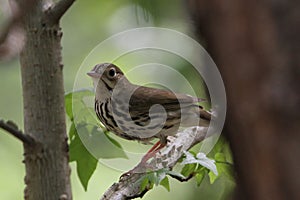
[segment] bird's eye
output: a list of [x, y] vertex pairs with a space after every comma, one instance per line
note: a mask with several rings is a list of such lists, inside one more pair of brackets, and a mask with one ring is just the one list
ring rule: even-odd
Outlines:
[[114, 77], [116, 75], [116, 71], [115, 68], [110, 68], [112, 69], [109, 69], [108, 73], [109, 77]]

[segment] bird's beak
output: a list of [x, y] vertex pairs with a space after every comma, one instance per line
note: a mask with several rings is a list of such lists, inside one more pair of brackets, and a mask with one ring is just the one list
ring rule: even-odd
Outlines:
[[100, 75], [94, 71], [91, 71], [86, 74], [93, 78], [100, 78]]

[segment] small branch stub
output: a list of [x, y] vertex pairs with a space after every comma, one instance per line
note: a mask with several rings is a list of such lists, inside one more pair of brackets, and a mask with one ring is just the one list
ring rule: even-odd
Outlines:
[[33, 138], [28, 135], [26, 135], [21, 131], [18, 128], [14, 122], [10, 121], [4, 122], [6, 121], [0, 120], [0, 128], [1, 128], [21, 141], [25, 144], [29, 145], [33, 145], [35, 142]]
[[61, 0], [59, 1], [55, 4], [54, 5], [49, 11], [49, 16], [53, 22], [57, 23], [65, 13], [72, 5], [75, 1], [76, 0]]

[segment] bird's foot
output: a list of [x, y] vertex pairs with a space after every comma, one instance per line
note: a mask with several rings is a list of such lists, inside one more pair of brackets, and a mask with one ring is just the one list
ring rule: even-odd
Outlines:
[[121, 175], [120, 179], [124, 179], [126, 177], [130, 176], [131, 174], [140, 173], [144, 173], [148, 170], [146, 169], [150, 169], [150, 167], [147, 163], [148, 160], [154, 157], [157, 152], [164, 147], [165, 147], [166, 144], [162, 144], [159, 140], [148, 152], [144, 155], [139, 164], [132, 169], [125, 173]]
[[120, 176], [120, 180], [125, 178], [133, 174], [141, 173], [145, 173], [149, 168], [150, 170], [149, 164], [148, 166], [147, 162], [145, 162], [142, 160], [139, 164], [132, 169], [124, 173]]

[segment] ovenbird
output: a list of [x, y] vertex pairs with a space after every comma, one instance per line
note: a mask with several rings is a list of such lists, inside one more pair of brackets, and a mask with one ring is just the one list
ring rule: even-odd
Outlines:
[[159, 138], [159, 142], [154, 145], [147, 153], [155, 152], [166, 145], [168, 136], [176, 134], [180, 126], [185, 127], [193, 126], [197, 125], [202, 126], [208, 126], [212, 115], [197, 104], [201, 99], [184, 94], [177, 94], [167, 90], [146, 87], [133, 84], [129, 81], [119, 67], [110, 63], [102, 63], [95, 66], [91, 71], [87, 73], [93, 79], [95, 90], [95, 111], [99, 119], [108, 130], [123, 138], [130, 140], [137, 140], [146, 143], [155, 138]]

